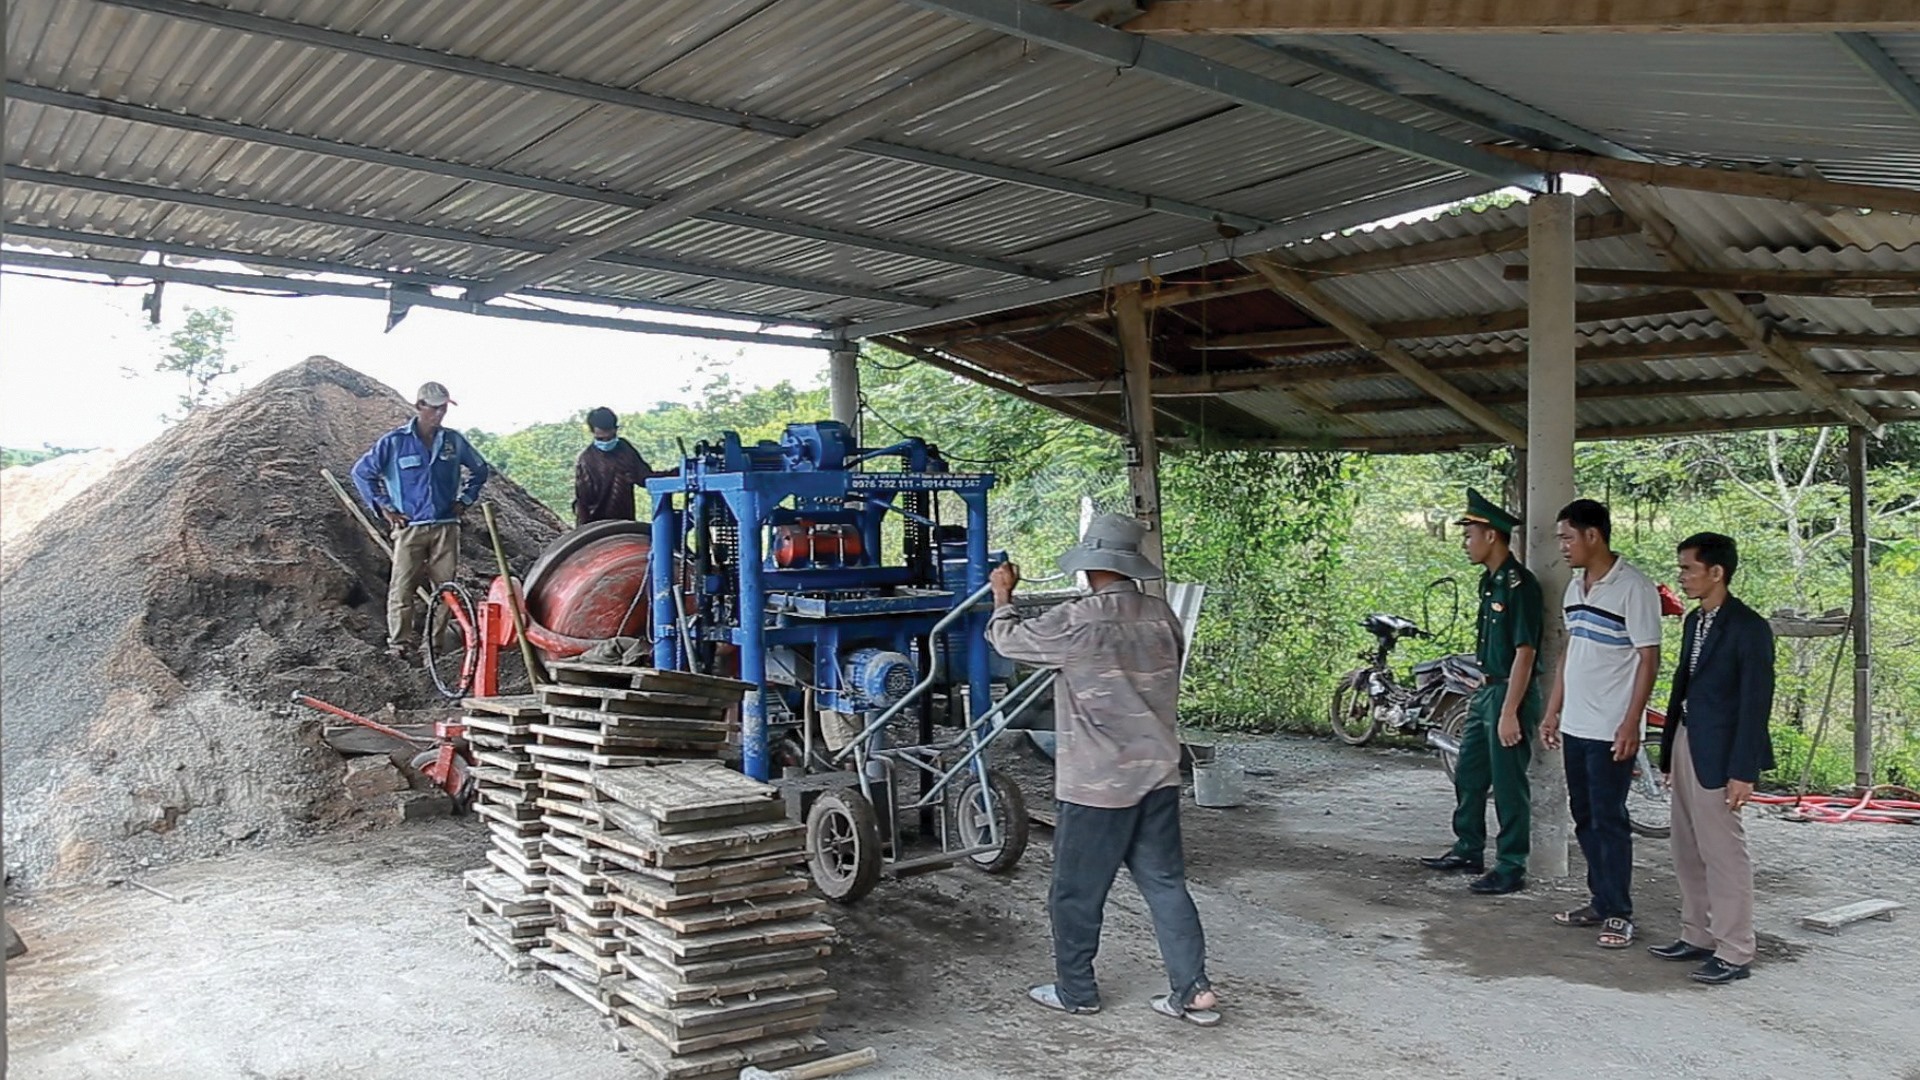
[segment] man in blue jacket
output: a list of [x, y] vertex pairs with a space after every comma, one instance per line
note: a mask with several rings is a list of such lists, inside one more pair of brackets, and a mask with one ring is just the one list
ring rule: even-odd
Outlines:
[[1664, 960], [1704, 962], [1689, 977], [1716, 986], [1748, 977], [1755, 952], [1752, 869], [1741, 816], [1762, 770], [1774, 767], [1769, 727], [1774, 690], [1775, 643], [1769, 623], [1728, 591], [1739, 561], [1733, 538], [1700, 532], [1678, 544], [1678, 579], [1683, 591], [1699, 605], [1687, 618], [1662, 738], [1661, 769], [1669, 775], [1672, 791], [1672, 851], [1681, 899], [1681, 935], [1675, 942], [1648, 950]]
[[459, 432], [442, 426], [448, 406], [454, 403], [444, 385], [431, 381], [421, 386], [415, 400], [416, 417], [380, 438], [353, 468], [353, 480], [364, 502], [387, 521], [392, 530], [394, 552], [387, 611], [389, 655], [407, 660], [414, 634], [415, 609], [412, 595], [417, 583], [432, 588], [452, 579], [456, 569], [461, 515], [475, 502], [491, 471], [488, 464]]

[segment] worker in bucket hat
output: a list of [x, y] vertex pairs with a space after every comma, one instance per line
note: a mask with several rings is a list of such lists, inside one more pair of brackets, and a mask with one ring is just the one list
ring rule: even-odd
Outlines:
[[1073, 1014], [1092, 1014], [1101, 1008], [1094, 970], [1106, 900], [1119, 867], [1127, 866], [1151, 913], [1171, 991], [1150, 1001], [1155, 1012], [1205, 1027], [1218, 1023], [1217, 1000], [1206, 974], [1204, 931], [1186, 883], [1180, 823], [1180, 747], [1175, 724], [1183, 639], [1180, 621], [1164, 599], [1144, 593], [1138, 582], [1162, 578], [1162, 569], [1140, 550], [1148, 528], [1132, 518], [1106, 513], [1094, 519], [1081, 541], [1060, 557], [1061, 570], [1087, 574], [1090, 593], [1030, 618], [1021, 616], [1011, 599], [1020, 577], [1016, 564], [1001, 565], [991, 575], [995, 607], [987, 627], [987, 643], [1010, 660], [1059, 670], [1054, 692], [1057, 729], [1055, 859], [1049, 902], [1056, 966], [1056, 981], [1032, 987], [1028, 996], [1042, 1007]]

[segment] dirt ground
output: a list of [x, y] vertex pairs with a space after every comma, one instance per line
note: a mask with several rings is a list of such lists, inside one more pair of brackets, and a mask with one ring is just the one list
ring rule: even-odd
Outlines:
[[[1908, 997], [1920, 957], [1920, 910], [1825, 937], [1799, 928], [1798, 916], [1860, 898], [1920, 899], [1920, 829], [1792, 824], [1764, 814], [1752, 824], [1764, 955], [1753, 980], [1726, 988], [1700, 988], [1642, 950], [1599, 952], [1589, 932], [1557, 929], [1547, 916], [1582, 899], [1575, 887], [1538, 884], [1511, 898], [1472, 898], [1460, 878], [1431, 876], [1411, 858], [1445, 848], [1450, 797], [1442, 772], [1425, 756], [1288, 738], [1244, 743], [1241, 759], [1260, 770], [1245, 808], [1187, 811], [1192, 887], [1209, 934], [1212, 976], [1226, 998], [1227, 1022], [1207, 1032], [1150, 1014], [1145, 999], [1164, 988], [1147, 918], [1124, 876], [1111, 903], [1100, 966], [1105, 1012], [1069, 1019], [1028, 1005], [1023, 987], [1051, 976], [1044, 898], [1051, 837], [1040, 828], [1026, 861], [1003, 879], [959, 869], [893, 882], [837, 916], [844, 937], [829, 965], [841, 994], [824, 1032], [835, 1048], [877, 1047], [873, 1078], [1296, 1077], [1833, 1077], [1920, 1080], [1920, 1028]], [[584, 1007], [535, 977], [511, 976], [460, 931], [458, 871], [476, 862], [484, 833], [469, 821], [440, 822], [245, 853], [155, 872], [148, 883], [181, 898], [178, 904], [122, 886], [46, 893], [9, 911], [33, 952], [8, 965], [12, 1075], [18, 1078], [378, 1078], [454, 1071], [479, 1078], [640, 1076]], [[1636, 891], [1645, 942], [1673, 936], [1677, 901], [1663, 843], [1641, 841]]]

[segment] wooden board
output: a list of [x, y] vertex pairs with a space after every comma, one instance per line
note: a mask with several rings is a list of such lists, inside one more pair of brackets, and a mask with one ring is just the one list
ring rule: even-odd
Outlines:
[[610, 975], [619, 971], [618, 965], [611, 954], [617, 949], [596, 942], [585, 936], [566, 929], [550, 929], [547, 934], [548, 944], [563, 949], [591, 965], [599, 975]]
[[633, 1054], [639, 1064], [658, 1080], [703, 1080], [710, 1077], [731, 1080], [750, 1066], [772, 1071], [806, 1061], [825, 1053], [827, 1043], [813, 1034], [775, 1036], [696, 1053], [673, 1055], [638, 1027], [616, 1025], [613, 1036], [620, 1047]]
[[540, 745], [567, 744], [606, 748], [607, 754], [627, 751], [667, 751], [690, 754], [709, 751], [717, 740], [706, 738], [699, 733], [689, 735], [670, 732], [659, 732], [653, 727], [608, 729], [593, 727], [564, 726], [545, 723], [532, 725]]
[[[604, 892], [607, 880], [604, 875], [583, 865], [580, 861], [560, 854], [543, 857], [543, 864], [548, 872], [550, 880], [555, 875], [566, 877], [577, 885], [577, 892]], [[553, 882], [549, 880], [550, 890]]]
[[616, 1006], [614, 1011], [620, 1020], [639, 1029], [659, 1042], [671, 1053], [678, 1055], [714, 1049], [736, 1043], [753, 1041], [771, 1036], [812, 1031], [817, 1028], [824, 1013], [825, 1006], [783, 1014], [776, 1014], [745, 1022], [746, 1026], [724, 1030], [704, 1030], [698, 1034], [680, 1035], [670, 1026], [650, 1016], [636, 1006]]
[[482, 697], [470, 697], [462, 700], [461, 707], [466, 711], [505, 717], [525, 717], [538, 715], [542, 707], [537, 696], [532, 694]]
[[659, 1002], [650, 994], [630, 991], [629, 980], [610, 980], [604, 987], [609, 996], [634, 1007], [665, 1028], [682, 1035], [735, 1030], [756, 1025], [770, 1017], [791, 1017], [809, 1012], [822, 1012], [838, 996], [831, 988], [815, 986], [771, 991], [747, 998], [676, 1005]]
[[501, 940], [485, 930], [469, 923], [468, 929], [469, 935], [506, 963], [509, 969], [515, 971], [528, 971], [537, 970], [541, 965], [533, 955], [532, 950]]
[[659, 833], [652, 819], [621, 804], [607, 803], [600, 806], [603, 816], [634, 844], [644, 848], [650, 861], [664, 867], [682, 867], [703, 864], [726, 858], [746, 858], [804, 848], [806, 828], [781, 817], [778, 821], [739, 825], [666, 835]]
[[613, 1016], [612, 1008], [593, 986], [559, 970], [547, 970], [542, 973], [556, 985], [581, 1000], [603, 1017]]
[[778, 788], [751, 779], [717, 761], [671, 765], [642, 770], [608, 770], [593, 777], [594, 787], [609, 798], [641, 812], [659, 822], [677, 822], [745, 813], [759, 803], [778, 803]]
[[817, 915], [827, 907], [824, 899], [807, 896], [790, 896], [771, 900], [719, 905], [679, 912], [664, 912], [642, 916], [678, 934], [693, 935], [786, 920], [801, 919]]
[[797, 946], [752, 952], [734, 957], [705, 960], [683, 960], [632, 947], [620, 955], [623, 969], [631, 976], [634, 971], [633, 964], [643, 961], [684, 984], [715, 982], [741, 975], [801, 969], [818, 966], [832, 951], [829, 945], [817, 942]]
[[[553, 911], [563, 917], [568, 929], [577, 933], [589, 931], [595, 934], [611, 935], [620, 928], [615, 916], [591, 913], [585, 905], [560, 889], [549, 889]], [[554, 923], [554, 916], [549, 914], [546, 925]]]
[[523, 790], [536, 786], [542, 782], [538, 775], [516, 775], [515, 771], [493, 766], [478, 766], [472, 772], [480, 790], [483, 794], [491, 788], [503, 788]]
[[608, 858], [622, 869], [659, 880], [676, 889], [692, 889], [755, 880], [763, 876], [766, 868], [790, 869], [804, 862], [806, 857], [804, 849], [744, 859], [725, 861], [690, 867], [659, 867], [640, 859], [621, 857], [623, 853], [616, 852]]
[[658, 754], [653, 756], [599, 753], [587, 748], [567, 745], [541, 744], [527, 748], [528, 755], [537, 763], [552, 761], [579, 766], [595, 766], [604, 768], [676, 764], [692, 759], [686, 757]]
[[754, 688], [751, 684], [721, 677], [624, 665], [597, 664], [571, 660], [555, 660], [546, 664], [558, 683], [585, 685], [626, 685], [635, 689], [694, 694], [712, 697], [739, 696]]
[[803, 892], [811, 886], [809, 880], [779, 867], [763, 869], [752, 880], [706, 888], [677, 889], [665, 882], [625, 870], [606, 872], [609, 889], [620, 904], [636, 914], [645, 915], [691, 910], [715, 905], [788, 896]]
[[529, 726], [540, 718], [540, 713], [536, 712], [532, 716], [511, 718], [483, 715], [470, 715], [462, 718], [462, 723], [466, 725], [470, 732], [480, 732], [495, 736], [518, 740], [526, 740], [529, 736]]
[[505, 873], [529, 892], [545, 891], [547, 881], [544, 873], [532, 873], [528, 867], [516, 864], [510, 855], [496, 850], [486, 852], [487, 861]]
[[729, 958], [751, 953], [827, 941], [835, 932], [831, 924], [812, 919], [723, 930], [710, 933], [681, 935], [646, 918], [623, 916], [622, 923], [630, 944], [640, 947], [647, 955], [668, 961]]
[[474, 753], [474, 758], [477, 765], [488, 768], [499, 770], [514, 778], [537, 778], [534, 762], [528, 757], [523, 755], [521, 750], [507, 751], [480, 750]]
[[1872, 899], [1829, 909], [1802, 917], [1801, 922], [1803, 926], [1829, 934], [1837, 934], [1847, 925], [1868, 919], [1891, 921], [1895, 912], [1905, 909], [1906, 905], [1900, 902], [1882, 899]]
[[586, 686], [549, 686], [541, 688], [545, 711], [551, 717], [562, 707], [584, 715], [597, 723], [644, 723], [682, 724], [694, 729], [714, 731], [723, 734], [738, 726], [727, 719], [733, 707], [731, 703], [687, 695], [651, 693], [617, 688]]
[[495, 803], [476, 801], [471, 810], [478, 816], [512, 832], [525, 833], [536, 831], [539, 821], [540, 806], [503, 806]]
[[730, 973], [702, 981], [687, 981], [673, 968], [639, 953], [630, 951], [618, 955], [618, 961], [626, 977], [626, 986], [615, 992], [623, 997], [642, 996], [667, 1006], [706, 1002], [774, 991], [796, 989], [818, 985], [826, 980], [827, 972], [818, 965], [790, 967], [747, 973]]
[[530, 948], [549, 932], [548, 928], [554, 922], [551, 918], [538, 922], [515, 923], [485, 911], [469, 911], [466, 915], [468, 926], [483, 929], [501, 941]]
[[575, 906], [595, 916], [609, 916], [615, 913], [618, 909], [611, 894], [594, 891], [591, 887], [582, 886], [571, 878], [562, 875], [550, 878], [548, 894], [565, 894]]

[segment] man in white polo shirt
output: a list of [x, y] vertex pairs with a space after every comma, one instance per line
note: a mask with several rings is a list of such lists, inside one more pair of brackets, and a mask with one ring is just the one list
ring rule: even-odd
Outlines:
[[1604, 948], [1626, 948], [1634, 936], [1631, 895], [1632, 847], [1626, 804], [1641, 738], [1644, 712], [1659, 666], [1661, 602], [1655, 584], [1610, 549], [1610, 515], [1606, 505], [1580, 498], [1559, 511], [1556, 532], [1563, 556], [1576, 572], [1567, 587], [1562, 605], [1568, 637], [1541, 731], [1544, 746], [1563, 749], [1567, 783], [1577, 838], [1588, 867], [1589, 905], [1553, 916], [1560, 925], [1601, 928], [1597, 944]]

